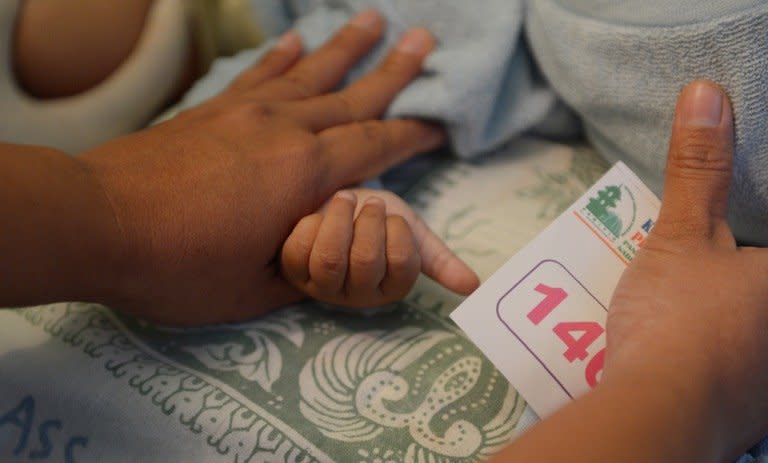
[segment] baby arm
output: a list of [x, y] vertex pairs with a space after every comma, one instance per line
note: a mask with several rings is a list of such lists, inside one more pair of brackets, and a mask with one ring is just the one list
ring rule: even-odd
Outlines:
[[303, 218], [296, 226], [284, 245], [281, 257], [281, 267], [285, 278], [298, 289], [309, 296], [325, 302], [351, 307], [372, 307], [394, 302], [403, 298], [410, 291], [420, 271], [457, 294], [470, 294], [479, 284], [478, 276], [439, 239], [405, 202], [393, 193], [379, 190], [354, 189], [340, 191], [319, 211]]

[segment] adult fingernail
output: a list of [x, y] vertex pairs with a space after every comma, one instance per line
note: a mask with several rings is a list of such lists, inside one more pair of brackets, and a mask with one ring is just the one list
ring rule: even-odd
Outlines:
[[434, 39], [431, 33], [425, 29], [417, 28], [418, 29], [413, 29], [405, 33], [400, 40], [396, 48], [401, 52], [419, 55], [424, 55], [431, 51], [434, 43]]
[[357, 199], [356, 195], [349, 191], [343, 190], [336, 193], [335, 196], [337, 198], [352, 202], [352, 203], [356, 203]]
[[701, 127], [703, 128], [720, 126], [722, 119], [724, 94], [715, 84], [704, 81], [692, 83], [687, 90], [683, 110], [681, 124], [687, 127]]
[[376, 27], [381, 21], [381, 17], [379, 13], [375, 10], [371, 9], [367, 9], [355, 15], [349, 22], [349, 24], [358, 27], [365, 29], [372, 29]]
[[284, 49], [293, 49], [301, 45], [301, 41], [300, 37], [296, 32], [292, 31], [288, 31], [279, 38], [275, 45], [275, 48]]
[[366, 205], [379, 206], [384, 206], [384, 200], [379, 197], [375, 196], [372, 196], [367, 199], [364, 204]]

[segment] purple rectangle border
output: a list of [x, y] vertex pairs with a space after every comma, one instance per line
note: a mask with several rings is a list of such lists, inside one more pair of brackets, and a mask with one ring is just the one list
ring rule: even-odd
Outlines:
[[578, 278], [559, 261], [552, 259], [547, 259], [540, 262], [503, 295], [499, 299], [496, 305], [496, 313], [498, 318], [517, 339], [542, 366], [561, 388], [566, 395], [572, 399], [575, 397], [568, 391], [562, 383], [552, 372], [543, 361], [517, 333], [513, 329], [502, 317], [500, 311], [500, 306], [503, 300], [527, 278], [545, 263], [550, 263], [558, 265], [576, 281], [587, 293], [591, 297], [608, 313], [608, 310]]

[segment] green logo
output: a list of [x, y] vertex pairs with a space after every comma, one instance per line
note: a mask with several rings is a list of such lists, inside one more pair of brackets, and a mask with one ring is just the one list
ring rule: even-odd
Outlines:
[[627, 233], [634, 224], [636, 213], [636, 206], [634, 197], [629, 189], [623, 185], [610, 185], [599, 191], [596, 197], [591, 197], [587, 206], [583, 209], [591, 222], [595, 225], [607, 236], [612, 239], [618, 239]]

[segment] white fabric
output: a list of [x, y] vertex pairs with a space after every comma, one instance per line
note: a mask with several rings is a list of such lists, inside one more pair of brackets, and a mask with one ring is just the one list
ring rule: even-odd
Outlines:
[[48, 100], [35, 99], [24, 93], [17, 85], [12, 70], [12, 40], [17, 10], [20, 2], [3, 0], [0, 4], [0, 49], [0, 104], [4, 115], [0, 120], [0, 141], [52, 146], [73, 154], [144, 126], [171, 94], [184, 64], [188, 42], [184, 0], [159, 0], [155, 2], [147, 18], [146, 29], [134, 51], [117, 71], [93, 89], [72, 97]]

